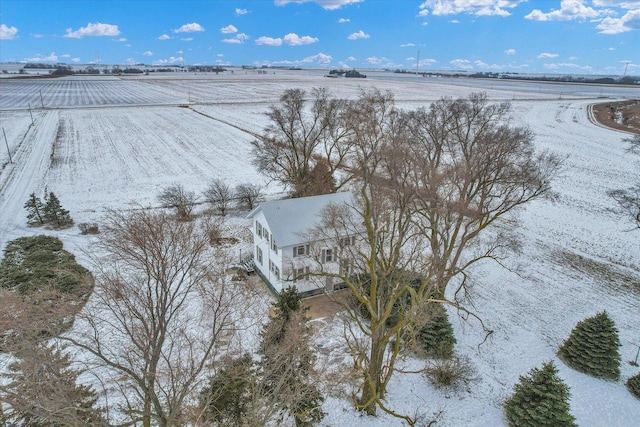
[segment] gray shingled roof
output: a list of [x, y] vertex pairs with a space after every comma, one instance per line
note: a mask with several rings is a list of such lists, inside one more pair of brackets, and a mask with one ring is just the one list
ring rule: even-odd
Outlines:
[[322, 210], [330, 204], [339, 204], [352, 203], [352, 195], [348, 192], [298, 198], [280, 200], [263, 203], [248, 214], [248, 218], [252, 218], [261, 210], [276, 241], [277, 246], [284, 247], [307, 242], [306, 237], [312, 229], [320, 223]]

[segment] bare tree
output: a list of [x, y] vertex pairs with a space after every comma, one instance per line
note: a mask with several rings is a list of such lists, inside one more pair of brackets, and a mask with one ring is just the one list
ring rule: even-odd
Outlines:
[[186, 401], [195, 397], [203, 379], [201, 375], [233, 331], [235, 319], [236, 296], [223, 271], [227, 260], [224, 251], [210, 247], [207, 227], [191, 222], [177, 222], [163, 213], [155, 214], [142, 210], [128, 214], [111, 212], [97, 248], [108, 256], [95, 266], [98, 271], [93, 302], [79, 317], [78, 332], [64, 338], [93, 357], [93, 363], [111, 372], [110, 393], [119, 393], [124, 403], [122, 410], [132, 421], [147, 427], [153, 424], [167, 426], [179, 424]]
[[162, 207], [174, 209], [178, 218], [182, 220], [190, 220], [196, 203], [196, 196], [194, 192], [188, 191], [180, 184], [174, 184], [163, 189], [161, 193], [158, 196], [158, 200], [161, 204]]
[[[622, 211], [625, 214], [635, 223], [636, 228], [640, 228], [640, 183], [636, 183], [635, 185], [627, 189], [618, 189], [608, 192], [609, 196], [615, 200]], [[625, 140], [630, 143], [629, 152], [639, 154], [640, 152], [640, 135], [635, 135], [634, 137], [628, 138]]]
[[336, 183], [335, 173], [342, 165], [348, 152], [347, 131], [343, 119], [346, 102], [340, 99], [330, 98], [327, 90], [316, 88], [311, 91], [310, 100], [306, 99], [307, 93], [301, 89], [289, 89], [282, 94], [279, 106], [272, 106], [267, 114], [271, 121], [261, 137], [252, 142], [253, 148], [252, 153], [254, 165], [270, 178], [281, 183], [290, 188], [294, 197], [317, 194], [328, 189], [334, 191], [344, 183]]
[[211, 204], [213, 208], [217, 210], [223, 217], [231, 206], [231, 204], [234, 198], [234, 194], [230, 186], [220, 179], [213, 179], [203, 193], [205, 201]]
[[252, 210], [261, 202], [263, 197], [262, 192], [260, 186], [253, 184], [238, 184], [235, 189], [235, 198], [237, 205], [239, 209]]
[[[377, 407], [414, 425], [415, 419], [395, 412], [384, 404], [386, 389], [404, 348], [410, 348], [426, 304], [445, 303], [474, 316], [462, 305], [471, 266], [483, 259], [499, 259], [500, 254], [517, 247], [509, 231], [515, 223], [517, 207], [550, 194], [550, 181], [560, 168], [560, 159], [547, 153], [535, 154], [532, 134], [525, 128], [511, 126], [508, 122], [509, 104], [491, 105], [483, 94], [475, 94], [466, 99], [441, 99], [426, 109], [410, 112], [397, 111], [392, 96], [374, 91], [362, 95], [349, 112], [349, 120], [353, 125], [353, 152], [348, 165], [353, 174], [352, 187], [355, 202], [349, 207], [335, 207], [328, 210], [317, 239], [337, 242], [339, 263], [351, 266], [338, 272], [322, 272], [345, 282], [359, 303], [348, 309], [352, 321], [347, 326], [347, 340], [356, 367], [363, 377], [356, 406], [374, 415]], [[358, 236], [356, 245], [338, 245], [345, 236]], [[454, 292], [446, 292], [450, 285], [456, 286]], [[366, 314], [366, 322], [360, 317], [363, 310]], [[454, 297], [445, 300], [445, 293]]]

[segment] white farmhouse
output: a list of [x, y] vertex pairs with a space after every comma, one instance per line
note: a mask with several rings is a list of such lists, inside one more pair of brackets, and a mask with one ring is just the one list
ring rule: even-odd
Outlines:
[[[249, 213], [248, 218], [252, 219], [253, 243], [253, 250], [255, 269], [271, 289], [277, 293], [290, 286], [296, 286], [300, 293], [313, 294], [336, 290], [341, 284], [334, 278], [314, 276], [310, 273], [321, 271], [339, 274], [341, 266], [337, 257], [336, 242], [322, 241], [312, 241], [314, 232], [321, 224], [322, 212], [330, 205], [343, 205], [352, 203], [352, 195], [348, 192], [266, 202], [262, 204]], [[351, 241], [352, 237], [345, 237]]]

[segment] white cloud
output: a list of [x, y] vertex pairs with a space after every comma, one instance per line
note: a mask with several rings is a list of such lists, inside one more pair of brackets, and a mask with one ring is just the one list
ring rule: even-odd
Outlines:
[[360, 31], [353, 33], [350, 35], [348, 37], [349, 40], [366, 39], [370, 38], [370, 35], [365, 33], [364, 31], [360, 30]]
[[460, 24], [461, 22], [461, 21], [454, 19], [455, 20], [450, 20], [449, 23], [456, 24]]
[[196, 32], [200, 32], [204, 31], [204, 29], [200, 24], [193, 22], [195, 23], [190, 23], [182, 25], [180, 28], [173, 30], [175, 34], [176, 33], [185, 33]]
[[593, 0], [593, 5], [601, 7], [608, 7], [606, 6], [617, 7], [627, 9], [633, 9], [640, 8], [640, 0], [629, 0], [625, 1], [617, 0]]
[[302, 63], [315, 63], [321, 65], [329, 65], [332, 61], [333, 60], [332, 56], [322, 53], [318, 53], [318, 54], [311, 56], [305, 58], [300, 61]]
[[581, 67], [580, 65], [572, 63], [558, 63], [556, 64], [543, 64], [543, 67], [549, 69], [556, 70], [562, 68], [574, 68], [572, 69], [579, 68], [584, 68], [586, 69], [588, 67]]
[[69, 54], [64, 54], [59, 57], [63, 58], [69, 58], [72, 56]]
[[122, 37], [120, 38], [119, 38], [115, 41], [120, 42], [126, 42], [127, 40], [126, 38]]
[[290, 3], [296, 3], [298, 4], [310, 2], [315, 2], [321, 7], [326, 10], [335, 10], [347, 5], [357, 3], [363, 2], [365, 0], [275, 0], [275, 6], [284, 6]]
[[352, 56], [350, 56], [346, 58], [345, 61], [349, 61], [353, 62], [356, 61], [356, 58]]
[[448, 15], [464, 13], [480, 16], [500, 16], [504, 17], [512, 15], [505, 9], [511, 9], [528, 0], [425, 0], [419, 7], [420, 11], [418, 16], [426, 16], [430, 10], [433, 15]]
[[551, 12], [545, 13], [538, 9], [535, 9], [527, 15], [526, 14], [525, 19], [540, 21], [547, 21], [558, 20], [562, 21], [578, 19], [579, 20], [593, 19], [615, 14], [615, 12], [610, 9], [595, 9], [584, 4], [586, 0], [561, 0], [560, 9], [551, 10]]
[[71, 59], [71, 62], [75, 63], [79, 63], [80, 62], [80, 58], [76, 58], [78, 57]]
[[69, 38], [75, 38], [79, 39], [85, 37], [113, 36], [116, 36], [120, 34], [120, 32], [117, 25], [98, 23], [88, 23], [87, 27], [82, 27], [78, 30], [74, 31], [70, 28], [66, 30], [64, 37]]
[[225, 39], [221, 41], [225, 43], [236, 44], [241, 44], [245, 41], [249, 39], [248, 35], [244, 33], [239, 33], [237, 34], [236, 34], [235, 38]]
[[125, 65], [135, 65], [136, 61], [135, 62], [134, 58], [127, 58], [124, 62]]
[[511, 48], [512, 49], [508, 49], [503, 52], [507, 55], [514, 55], [516, 54], [516, 50]]
[[312, 44], [318, 42], [318, 38], [313, 37], [309, 36], [303, 36], [301, 37], [294, 33], [290, 33], [284, 36], [284, 42], [289, 45], [294, 46], [304, 45], [308, 44]]
[[276, 46], [281, 46], [282, 44], [282, 39], [280, 38], [274, 38], [263, 36], [261, 36], [255, 40], [255, 44], [259, 45]]
[[224, 34], [229, 34], [236, 33], [238, 32], [237, 28], [233, 25], [230, 25], [220, 28], [220, 32]]
[[219, 57], [224, 57], [224, 54], [220, 53], [215, 56]]
[[413, 43], [408, 43], [404, 44], [401, 44], [400, 46], [401, 48], [408, 47], [413, 47], [416, 45]]
[[471, 69], [474, 67], [473, 66], [469, 60], [461, 59], [456, 59], [448, 62], [450, 63], [450, 64], [460, 69]]
[[153, 52], [151, 51], [147, 51], [142, 54], [145, 56], [152, 56], [153, 54]]
[[53, 52], [46, 56], [44, 56], [37, 54], [31, 58], [25, 58], [26, 63], [27, 62], [58, 62], [59, 60], [58, 56]]
[[183, 63], [185, 58], [181, 57], [169, 57], [171, 58], [160, 60], [154, 61], [153, 64], [156, 65], [166, 65], [170, 64]]
[[346, 18], [340, 18], [338, 21], [338, 23], [346, 23], [350, 22], [350, 19]]
[[438, 62], [436, 59], [430, 58], [426, 58], [419, 61], [419, 66], [430, 66]]
[[236, 16], [240, 16], [245, 15], [249, 13], [247, 9], [236, 8], [235, 10], [235, 14]]
[[191, 41], [195, 40], [191, 37], [188, 37], [184, 38], [180, 38], [181, 41]]
[[536, 57], [539, 59], [550, 58], [554, 58], [559, 56], [558, 54], [552, 53], [547, 53], [545, 52], [540, 54]]
[[166, 34], [162, 34], [162, 35], [158, 37], [158, 40], [166, 40], [171, 39], [171, 36], [170, 36]]
[[496, 70], [503, 69], [504, 67], [497, 64], [488, 64], [481, 60], [477, 60], [473, 62], [475, 63], [474, 64], [477, 68], [484, 69]]
[[13, 40], [18, 32], [18, 30], [16, 27], [12, 26], [10, 27], [4, 24], [0, 24], [0, 40]]
[[[42, 34], [32, 33], [33, 34], [29, 34], [34, 38], [38, 38], [36, 39], [44, 38], [44, 35]], [[1, 37], [0, 37], [1, 40], [3, 38]]]
[[629, 10], [625, 15], [620, 18], [605, 17], [596, 28], [600, 30], [600, 34], [617, 34], [634, 30], [640, 30], [640, 8], [633, 10]]

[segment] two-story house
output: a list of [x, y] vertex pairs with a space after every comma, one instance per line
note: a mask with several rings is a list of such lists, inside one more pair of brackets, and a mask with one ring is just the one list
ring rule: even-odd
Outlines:
[[336, 242], [321, 240], [311, 237], [318, 234], [313, 232], [322, 224], [322, 214], [329, 205], [349, 205], [352, 201], [352, 195], [348, 192], [331, 194], [280, 200], [263, 203], [248, 214], [248, 218], [252, 219], [253, 245], [255, 269], [272, 290], [278, 293], [284, 288], [295, 285], [300, 293], [311, 294], [337, 289], [341, 284], [331, 277], [323, 277], [311, 274], [320, 271], [334, 273], [338, 273], [341, 267], [336, 251]]

